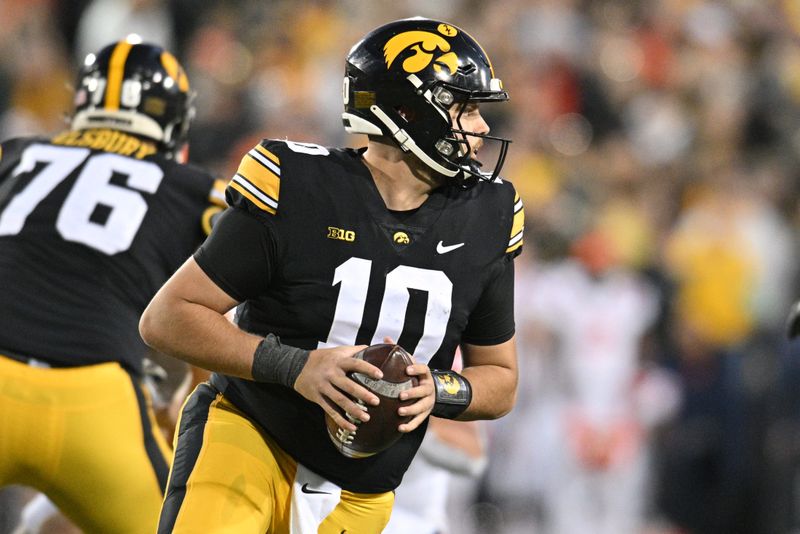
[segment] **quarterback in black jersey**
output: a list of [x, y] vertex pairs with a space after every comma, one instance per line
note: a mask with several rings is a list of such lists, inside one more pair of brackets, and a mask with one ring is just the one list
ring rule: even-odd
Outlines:
[[[140, 331], [145, 341], [157, 349], [216, 373], [188, 399], [179, 424], [176, 453], [158, 532], [234, 531], [238, 532], [303, 533], [380, 532], [390, 517], [393, 494], [421, 442], [430, 414], [463, 420], [500, 418], [514, 406], [517, 378], [513, 314], [513, 259], [522, 247], [523, 209], [513, 186], [497, 177], [508, 140], [491, 136], [478, 105], [508, 99], [482, 47], [464, 31], [444, 22], [415, 18], [392, 22], [371, 32], [348, 53], [344, 83], [345, 127], [349, 132], [369, 135], [366, 149], [334, 149], [306, 143], [265, 139], [246, 154], [225, 191], [230, 208], [220, 217], [210, 237], [157, 294], [142, 316]], [[371, 457], [356, 459], [341, 455], [328, 438], [324, 418], [326, 412], [343, 428], [357, 428], [334, 408], [369, 419], [352, 398], [374, 406], [378, 398], [345, 376], [353, 370], [379, 379], [380, 370], [352, 356], [364, 346], [392, 339], [415, 355], [415, 363], [406, 370], [420, 382], [404, 394], [415, 402], [399, 411], [412, 417], [397, 444]], [[499, 143], [498, 160], [492, 171], [483, 172], [477, 153], [489, 141]], [[455, 352], [460, 345], [465, 363], [461, 374], [450, 371]], [[463, 395], [454, 400], [437, 382], [460, 386]], [[235, 326], [223, 314], [236, 306]]]
[[149, 350], [138, 335], [138, 318], [156, 291], [199, 245], [210, 230], [210, 217], [224, 208], [224, 184], [202, 170], [182, 163], [192, 108], [188, 80], [176, 57], [157, 46], [124, 40], [88, 56], [79, 72], [70, 129], [52, 137], [16, 138], [0, 143], [0, 279], [2, 286], [0, 326], [0, 485], [24, 484], [45, 493], [74, 523], [86, 532], [146, 533], [155, 531], [172, 453], [158, 430], [143, 381], [143, 359]]

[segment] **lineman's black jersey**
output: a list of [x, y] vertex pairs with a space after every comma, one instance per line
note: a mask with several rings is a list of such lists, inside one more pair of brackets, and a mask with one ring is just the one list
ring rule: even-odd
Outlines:
[[0, 144], [0, 316], [0, 350], [34, 358], [56, 366], [77, 366], [117, 360], [133, 372], [139, 373], [146, 348], [138, 333], [138, 318], [156, 291], [204, 239], [203, 217], [210, 217], [214, 203], [224, 206], [224, 184], [199, 168], [179, 164], [156, 152], [155, 144], [118, 131], [102, 129], [64, 132], [53, 138], [16, 138]]
[[[225, 192], [230, 208], [219, 220], [211, 236], [194, 256], [199, 265], [221, 288], [238, 301], [237, 320], [241, 329], [261, 335], [276, 333], [285, 344], [311, 349], [344, 345], [381, 343], [386, 335], [414, 354], [416, 359], [438, 369], [450, 369], [459, 342], [486, 345], [503, 343], [513, 336], [513, 260], [522, 245], [523, 207], [511, 183], [482, 183], [467, 191], [446, 187], [435, 190], [421, 207], [412, 212], [394, 213], [387, 210], [359, 151], [267, 140], [248, 152]], [[349, 459], [338, 453], [326, 435], [323, 410], [287, 387], [214, 374], [211, 382], [273, 437], [281, 447], [302, 464], [349, 491], [375, 493], [395, 489], [425, 434], [423, 427], [404, 437], [391, 449], [366, 459]]]

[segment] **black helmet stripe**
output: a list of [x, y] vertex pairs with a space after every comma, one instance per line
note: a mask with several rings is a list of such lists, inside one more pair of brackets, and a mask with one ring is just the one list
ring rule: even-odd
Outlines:
[[127, 41], [119, 41], [113, 51], [110, 58], [105, 100], [105, 109], [111, 111], [120, 109], [121, 88], [124, 77], [125, 66], [133, 44]]

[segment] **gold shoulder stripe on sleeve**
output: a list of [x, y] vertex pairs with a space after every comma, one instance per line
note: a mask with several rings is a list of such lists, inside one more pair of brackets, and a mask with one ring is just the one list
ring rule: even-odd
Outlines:
[[213, 184], [208, 197], [209, 202], [217, 206], [223, 207], [227, 207], [225, 196], [226, 183], [224, 180], [216, 179]]
[[213, 216], [223, 211], [223, 208], [216, 206], [209, 206], [203, 213], [201, 217], [201, 225], [205, 235], [210, 235], [212, 228], [211, 222]]
[[2, 159], [3, 152], [2, 150], [2, 146], [0, 146], [0, 162]]
[[[266, 169], [279, 178], [281, 173], [279, 161], [275, 155], [263, 149], [260, 145], [249, 151], [247, 155]], [[243, 158], [243, 163], [247, 158], [248, 157]]]
[[260, 145], [257, 145], [243, 157], [236, 173], [230, 182], [228, 186], [237, 191], [259, 208], [271, 214], [277, 214], [280, 186], [280, 161], [278, 157]]
[[508, 253], [515, 251], [523, 245], [523, 231], [521, 231], [513, 237], [509, 242], [509, 246], [507, 248], [505, 252]]
[[[261, 145], [256, 145], [255, 150], [262, 154], [271, 160], [277, 165], [280, 165], [280, 159], [274, 154], [270, 151], [265, 148]], [[276, 174], [280, 174], [279, 172]]]
[[263, 198], [261, 193], [254, 192], [254, 187], [244, 180], [237, 174], [229, 183], [229, 187], [237, 191], [242, 195], [253, 203], [258, 208], [273, 215], [277, 213], [277, 203], [274, 203], [274, 207], [268, 203], [268, 200]]
[[276, 204], [279, 200], [280, 180], [280, 168], [268, 159], [255, 150], [251, 150], [243, 158], [237, 171], [237, 175], [247, 182], [264, 195], [272, 199]]
[[515, 196], [514, 213], [510, 237], [506, 253], [512, 252], [522, 246], [523, 241], [524, 221], [524, 207], [521, 199], [518, 193]]

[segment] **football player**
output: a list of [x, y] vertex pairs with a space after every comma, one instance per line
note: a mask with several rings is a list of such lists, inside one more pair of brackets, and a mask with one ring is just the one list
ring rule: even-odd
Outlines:
[[[179, 420], [176, 453], [158, 532], [379, 533], [390, 517], [394, 492], [423, 438], [429, 414], [452, 419], [492, 419], [506, 414], [514, 405], [517, 377], [513, 314], [513, 260], [522, 245], [523, 207], [512, 185], [497, 178], [509, 140], [492, 136], [478, 106], [509, 98], [483, 49], [469, 34], [448, 23], [413, 17], [376, 28], [352, 48], [347, 57], [343, 91], [345, 130], [369, 136], [366, 149], [340, 149], [289, 141], [265, 140], [245, 154], [225, 193], [230, 205], [204, 244], [159, 291], [142, 316], [139, 332], [153, 348], [216, 372], [189, 397]], [[400, 394], [415, 402], [398, 410], [412, 419], [398, 428], [404, 435], [393, 447], [373, 456], [353, 460], [340, 454], [328, 438], [324, 416], [331, 415], [339, 426], [353, 432], [357, 427], [348, 418], [366, 419], [378, 398], [345, 376], [355, 371], [378, 379], [380, 370], [352, 356], [362, 348], [390, 337], [414, 354], [416, 361], [406, 372], [419, 378], [419, 385]], [[497, 144], [495, 168], [484, 171], [478, 156], [485, 142]], [[461, 345], [465, 364], [461, 374], [450, 370], [457, 346]], [[238, 328], [222, 315], [236, 306]]]
[[169, 447], [159, 432], [143, 380], [143, 358], [148, 351], [138, 334], [138, 318], [153, 294], [201, 243], [210, 227], [210, 219], [224, 207], [224, 185], [203, 170], [185, 164], [187, 133], [193, 113], [192, 96], [186, 74], [176, 58], [165, 49], [130, 38], [88, 55], [78, 74], [74, 109], [68, 130], [51, 137], [16, 138], [0, 143], [0, 278], [3, 287], [0, 320], [0, 484], [23, 484], [45, 493], [78, 527], [87, 532], [143, 533], [155, 531], [168, 472]]

